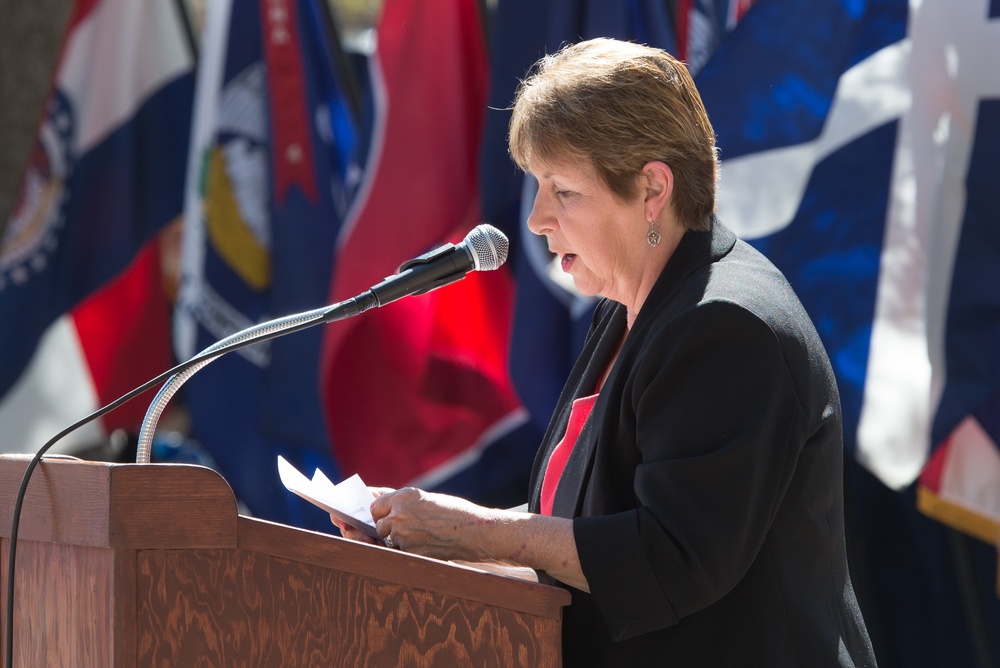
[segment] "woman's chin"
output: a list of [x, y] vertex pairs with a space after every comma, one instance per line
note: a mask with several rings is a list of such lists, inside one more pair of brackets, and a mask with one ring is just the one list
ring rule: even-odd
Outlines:
[[585, 280], [578, 280], [574, 277], [572, 277], [572, 285], [576, 294], [581, 297], [597, 297], [601, 292], [595, 287], [593, 283]]

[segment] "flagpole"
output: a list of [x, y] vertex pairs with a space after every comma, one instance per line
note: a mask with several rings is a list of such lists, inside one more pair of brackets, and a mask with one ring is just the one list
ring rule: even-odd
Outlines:
[[174, 0], [174, 4], [181, 24], [183, 33], [188, 46], [194, 68], [197, 69], [198, 57], [198, 47], [187, 6], [187, 0]]
[[339, 26], [330, 6], [329, 0], [314, 0], [320, 5], [323, 24], [329, 46], [330, 59], [333, 64], [341, 84], [354, 123], [358, 123], [361, 115], [361, 108], [360, 95], [357, 82], [340, 38]]
[[482, 30], [483, 40], [487, 53], [492, 53], [492, 19], [496, 4], [496, 0], [478, 0], [478, 6]]
[[990, 633], [980, 593], [983, 589], [977, 575], [971, 552], [969, 536], [963, 533], [945, 526], [945, 530], [950, 536], [952, 556], [954, 561], [960, 597], [970, 629], [969, 633], [978, 666], [985, 668], [997, 665], [990, 639]]

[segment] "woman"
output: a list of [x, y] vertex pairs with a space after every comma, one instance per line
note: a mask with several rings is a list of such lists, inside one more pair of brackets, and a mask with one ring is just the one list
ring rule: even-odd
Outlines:
[[483, 508], [457, 498], [408, 488], [378, 495], [371, 508], [380, 535], [402, 550], [447, 559], [500, 562], [537, 569], [571, 591], [574, 600], [563, 616], [565, 665], [848, 666], [876, 663], [847, 570], [842, 507], [842, 442], [839, 398], [830, 363], [808, 316], [778, 270], [714, 218], [717, 164], [713, 130], [685, 66], [661, 50], [601, 38], [575, 45], [542, 59], [517, 93], [510, 129], [510, 153], [519, 166], [536, 177], [539, 188], [527, 226], [544, 237], [581, 293], [603, 296], [582, 353], [566, 385], [533, 467], [530, 513]]

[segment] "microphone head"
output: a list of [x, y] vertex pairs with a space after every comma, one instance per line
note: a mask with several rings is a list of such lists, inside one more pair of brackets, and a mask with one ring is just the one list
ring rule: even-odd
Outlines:
[[475, 271], [488, 271], [495, 270], [506, 261], [509, 249], [509, 239], [499, 230], [490, 224], [479, 224], [468, 233], [463, 242], [473, 262]]

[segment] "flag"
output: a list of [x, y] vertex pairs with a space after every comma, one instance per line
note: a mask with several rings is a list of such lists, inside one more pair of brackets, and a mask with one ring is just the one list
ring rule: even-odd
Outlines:
[[979, 410], [965, 417], [939, 446], [921, 473], [917, 497], [919, 508], [929, 516], [994, 546], [1000, 546], [1000, 455], [997, 433], [1000, 428], [1000, 392], [982, 404]]
[[[946, 380], [932, 428], [932, 443], [939, 445], [921, 473], [918, 494], [919, 507], [930, 516], [1000, 548], [1000, 360], [1000, 277], [997, 270], [1000, 259], [1000, 205], [995, 190], [1000, 174], [1000, 85], [993, 84], [993, 99], [981, 101], [967, 112], [966, 127], [973, 128], [966, 172], [955, 166], [964, 183], [966, 198], [956, 250], [945, 318], [944, 364]], [[957, 82], [950, 92], [956, 97], [969, 95], [970, 82]], [[990, 39], [1000, 39], [1000, 7], [992, 12], [996, 19]], [[986, 48], [985, 35], [980, 47]]]
[[[989, 64], [1000, 57], [1000, 1], [964, 4], [960, 10], [933, 5], [922, 10], [921, 23], [932, 37], [951, 46], [950, 62], [937, 91], [946, 125], [934, 127], [933, 139], [945, 145], [935, 155], [942, 178], [942, 191], [929, 198], [946, 225], [958, 225], [950, 236], [945, 226], [944, 242], [950, 245], [955, 259], [941, 268], [937, 276], [946, 306], [943, 313], [933, 313], [944, 321], [933, 325], [945, 332], [931, 355], [932, 367], [943, 386], [931, 426], [930, 444], [937, 446], [921, 473], [917, 505], [929, 516], [1000, 548], [1000, 331], [1000, 207], [995, 190], [1000, 171], [1000, 79]], [[955, 57], [974, 65], [964, 70], [956, 68]], [[941, 275], [951, 269], [950, 281]], [[930, 127], [922, 128], [925, 138]]]
[[[831, 356], [840, 385], [847, 447], [890, 485], [898, 487], [913, 481], [921, 462], [887, 450], [895, 443], [915, 443], [915, 434], [905, 434], [913, 416], [926, 410], [927, 397], [915, 396], [915, 386], [894, 395], [911, 399], [911, 405], [886, 416], [880, 437], [870, 436], [875, 429], [861, 423], [870, 365], [869, 350], [879, 285], [883, 240], [889, 232], [889, 197], [899, 123], [911, 100], [905, 79], [907, 5], [905, 0], [881, 0], [867, 4], [862, 12], [849, 3], [827, 2], [823, 20], [818, 22], [806, 7], [790, 10], [785, 3], [760, 0], [696, 79], [717, 134], [722, 161], [718, 208], [720, 219], [758, 247], [785, 272], [812, 317]], [[746, 63], [752, 61], [756, 76], [735, 76], [734, 69], [744, 72]]]
[[[19, 199], [0, 241], [0, 413], [0, 427], [7, 450], [35, 451], [62, 429], [170, 367], [168, 300], [163, 285], [158, 234], [181, 213], [193, 84], [193, 61], [176, 4], [168, 0], [78, 0], [73, 8], [32, 153], [22, 181]], [[102, 443], [113, 428], [137, 429], [146, 408], [141, 402], [134, 402], [65, 438], [54, 450], [63, 452]]]
[[528, 421], [514, 437], [494, 448], [496, 459], [491, 470], [526, 498], [527, 473], [565, 381], [582, 346], [596, 301], [576, 292], [569, 277], [563, 273], [544, 242], [526, 228], [527, 215], [534, 201], [535, 179], [523, 175], [511, 161], [507, 149], [507, 132], [511, 113], [510, 108], [518, 83], [536, 60], [568, 43], [595, 37], [629, 39], [674, 51], [676, 47], [673, 25], [664, 3], [653, 0], [631, 0], [619, 3], [575, 0], [558, 0], [542, 3], [526, 0], [507, 0], [498, 4], [493, 20], [491, 64], [492, 78], [480, 170], [484, 219], [505, 232], [511, 241], [510, 266], [517, 284], [509, 362], [511, 378], [528, 414]]
[[674, 55], [686, 63], [692, 75], [696, 75], [706, 64], [727, 34], [736, 26], [753, 4], [754, 0], [679, 0], [677, 4], [677, 28], [678, 44], [677, 51]]
[[[351, 197], [351, 156], [357, 136], [332, 55], [334, 46], [321, 0], [214, 1], [207, 6], [198, 77], [187, 184], [181, 279], [175, 313], [174, 342], [178, 358], [186, 359], [233, 333], [267, 320], [320, 307], [326, 303], [333, 250], [342, 215]], [[329, 518], [285, 492], [275, 468], [279, 453], [301, 470], [320, 468], [336, 480], [338, 471], [331, 457], [317, 391], [321, 331], [316, 328], [251, 346], [209, 364], [185, 384], [183, 398], [190, 416], [191, 436], [208, 451], [242, 503], [253, 515], [300, 526], [329, 529]]]
[[[493, 472], [478, 465], [489, 447], [523, 422], [523, 413], [508, 380], [506, 354], [512, 286], [506, 268], [494, 271], [470, 273], [463, 281], [418, 297], [411, 297], [326, 328], [323, 357], [323, 396], [334, 454], [345, 475], [359, 473], [368, 484], [398, 487], [407, 484], [456, 492], [456, 477], [468, 481], [467, 493], [482, 500]], [[480, 221], [477, 166], [488, 80], [488, 69], [480, 18], [475, 0], [386, 0], [377, 28], [378, 44], [369, 67], [375, 116], [365, 172], [356, 198], [338, 238], [330, 302], [352, 297], [397, 271], [401, 263], [447, 242], [457, 242]]]
[[[806, 24], [816, 25], [815, 16], [802, 12], [797, 25], [780, 3], [760, 2], [738, 31], [723, 44], [698, 81], [717, 131], [723, 160], [719, 209], [722, 219], [768, 254], [787, 274], [815, 320], [834, 361], [845, 406], [845, 433], [849, 449], [888, 486], [899, 489], [915, 481], [932, 449], [1000, 389], [1000, 363], [987, 352], [1000, 338], [994, 262], [996, 206], [988, 189], [1000, 171], [990, 152], [996, 145], [996, 98], [1000, 96], [1000, 81], [985, 64], [995, 57], [1000, 29], [986, 0], [962, 4], [962, 10], [931, 0], [909, 13], [906, 2], [881, 0], [860, 10], [850, 3], [834, 3], [822, 27], [803, 39]], [[726, 74], [727, 59], [744, 59], [751, 49], [758, 64], [791, 52], [794, 65], [772, 66], [742, 84]], [[782, 30], [798, 36], [783, 43], [774, 38]]]
[[[956, 486], [975, 493], [1000, 484], [985, 480], [995, 472], [996, 396], [1000, 385], [997, 222], [994, 184], [1000, 174], [995, 156], [1000, 80], [993, 65], [1000, 56], [999, 2], [987, 0], [953, 3], [943, 0], [828, 1], [800, 6], [778, 0], [758, 0], [695, 78], [718, 137], [722, 163], [718, 210], [721, 220], [767, 255], [785, 273], [808, 310], [830, 354], [840, 387], [847, 461], [845, 483], [854, 576], [861, 581], [863, 606], [881, 664], [914, 666], [967, 665], [973, 661], [967, 628], [976, 626], [960, 595], [949, 536], [916, 512], [916, 480], [934, 453], [924, 478], [926, 488], [956, 500]], [[1000, 607], [992, 596], [984, 609], [995, 629]], [[979, 461], [977, 475], [969, 476], [969, 456]], [[952, 467], [948, 453], [965, 461]], [[988, 548], [995, 569], [995, 547]]]

